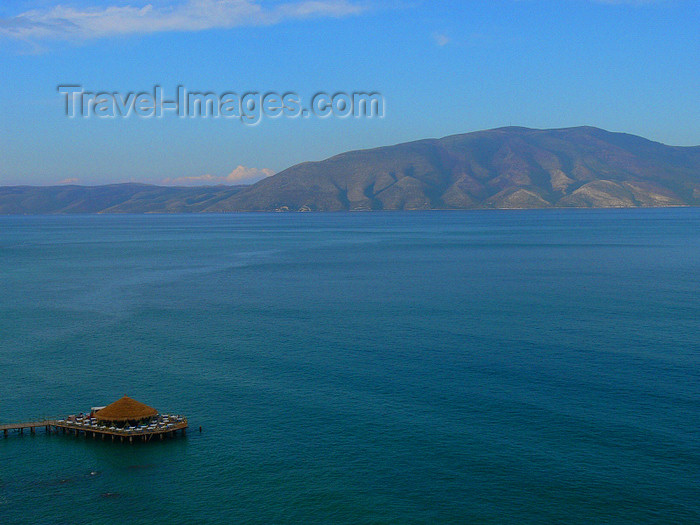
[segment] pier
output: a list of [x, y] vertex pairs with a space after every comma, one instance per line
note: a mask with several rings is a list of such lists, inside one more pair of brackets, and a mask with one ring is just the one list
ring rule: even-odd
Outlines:
[[132, 443], [136, 441], [146, 442], [156, 439], [175, 438], [179, 432], [184, 436], [188, 427], [188, 421], [184, 416], [158, 413], [155, 409], [124, 396], [122, 399], [98, 410], [93, 409], [88, 415], [73, 415], [63, 419], [46, 419], [38, 421], [0, 425], [0, 429], [6, 438], [11, 431], [22, 435], [26, 431], [35, 435], [38, 428], [48, 434], [66, 434], [88, 438]]
[[45, 428], [46, 432], [51, 432], [50, 428], [54, 422], [51, 420], [41, 420], [43, 421], [27, 422], [23, 423], [7, 424], [0, 425], [0, 429], [5, 437], [7, 436], [9, 431], [16, 431], [21, 434], [23, 434], [25, 429], [30, 431], [31, 434], [35, 434], [37, 428]]
[[185, 418], [169, 426], [163, 426], [150, 429], [138, 427], [124, 428], [114, 428], [72, 423], [62, 420], [48, 420], [0, 425], [0, 429], [6, 438], [11, 431], [22, 435], [26, 431], [33, 435], [38, 429], [48, 434], [69, 434], [103, 440], [108, 439], [112, 441], [129, 442], [140, 441], [147, 442], [154, 438], [162, 440], [167, 437], [172, 438], [176, 436], [178, 431], [184, 436], [189, 425]]

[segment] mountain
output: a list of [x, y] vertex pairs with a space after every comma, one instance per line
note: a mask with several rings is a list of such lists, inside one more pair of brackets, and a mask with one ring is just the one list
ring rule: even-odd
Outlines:
[[700, 146], [682, 147], [668, 146], [636, 136], [587, 127], [547, 130], [509, 127], [344, 153], [323, 161], [298, 164], [251, 186], [182, 188], [127, 184], [93, 187], [68, 186], [54, 187], [0, 187], [0, 213], [98, 213], [280, 211], [402, 210], [433, 209], [587, 207], [642, 207], [700, 205]]
[[537, 130], [511, 127], [413, 142], [387, 147], [344, 153], [323, 161], [299, 164], [215, 204], [211, 211], [288, 209], [335, 210], [380, 210], [465, 208], [621, 207], [689, 205], [700, 205], [700, 147], [671, 147], [634, 136], [585, 127], [554, 130]]
[[0, 187], [0, 214], [59, 214], [82, 213], [181, 213], [205, 211], [222, 199], [227, 199], [246, 186], [182, 187], [169, 187], [130, 183], [96, 186], [63, 185], [59, 186], [8, 186]]

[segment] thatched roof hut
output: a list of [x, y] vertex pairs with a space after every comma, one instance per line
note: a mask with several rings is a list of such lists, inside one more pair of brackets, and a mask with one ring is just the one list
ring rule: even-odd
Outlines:
[[101, 421], [123, 422], [132, 421], [138, 421], [148, 419], [154, 417], [158, 414], [157, 410], [131, 398], [125, 396], [120, 399], [105, 407], [95, 413], [95, 417]]

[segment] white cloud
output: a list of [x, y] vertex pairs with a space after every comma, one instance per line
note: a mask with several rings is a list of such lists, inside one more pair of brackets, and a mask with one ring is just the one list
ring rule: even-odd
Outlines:
[[448, 36], [442, 33], [436, 33], [432, 35], [435, 41], [435, 42], [438, 46], [442, 47], [446, 45], [450, 42], [450, 40]]
[[67, 178], [62, 180], [57, 184], [77, 184], [79, 181], [79, 179], [77, 178]]
[[269, 169], [250, 168], [240, 165], [226, 176], [216, 176], [208, 174], [197, 176], [190, 176], [174, 178], [167, 178], [162, 181], [162, 184], [180, 186], [191, 186], [214, 185], [225, 184], [229, 185], [244, 184], [252, 184], [267, 177], [274, 175], [273, 171]]
[[276, 3], [268, 7], [259, 0], [179, 0], [145, 5], [117, 5], [79, 8], [60, 5], [45, 9], [30, 10], [9, 18], [0, 18], [0, 34], [26, 40], [43, 39], [91, 39], [122, 35], [177, 31], [187, 32], [219, 28], [272, 25], [288, 20], [294, 20], [316, 17], [340, 17], [358, 14], [366, 8], [350, 0], [291, 0], [285, 3]]

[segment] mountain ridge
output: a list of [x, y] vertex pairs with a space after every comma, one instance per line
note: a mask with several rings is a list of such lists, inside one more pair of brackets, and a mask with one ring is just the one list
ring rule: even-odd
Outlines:
[[167, 213], [265, 211], [348, 211], [505, 208], [700, 206], [700, 146], [670, 146], [630, 134], [612, 132], [588, 126], [546, 130], [516, 127], [506, 127], [341, 153], [321, 161], [300, 163], [249, 186], [170, 187], [131, 183], [96, 186], [0, 186], [0, 214], [73, 213]]

